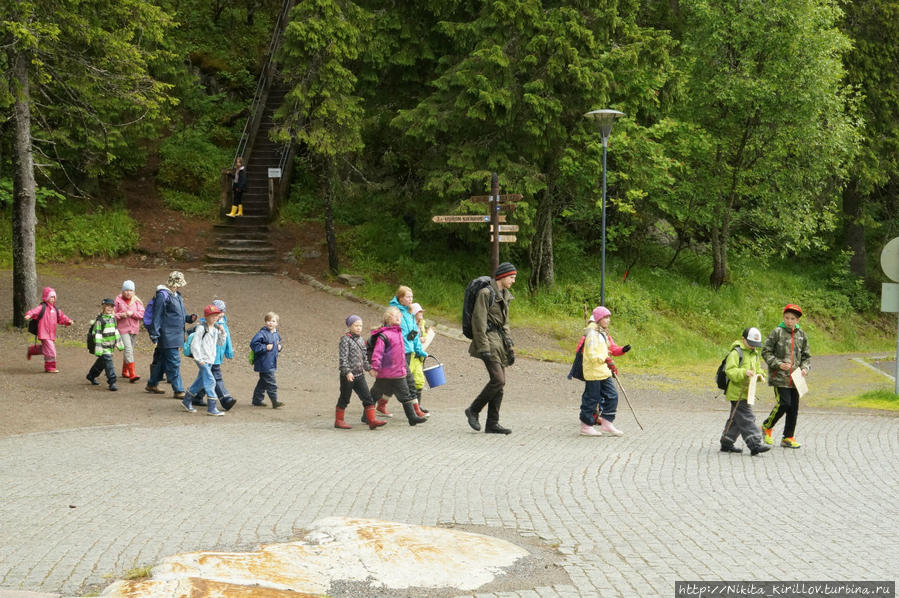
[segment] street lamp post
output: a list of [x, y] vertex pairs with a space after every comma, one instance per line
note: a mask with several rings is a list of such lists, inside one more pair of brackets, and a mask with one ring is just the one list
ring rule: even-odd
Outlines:
[[605, 306], [604, 289], [606, 250], [606, 178], [607, 156], [608, 140], [615, 120], [620, 117], [625, 116], [623, 112], [609, 109], [589, 111], [584, 116], [595, 121], [599, 129], [602, 139], [602, 228], [601, 257], [601, 275], [600, 304]]

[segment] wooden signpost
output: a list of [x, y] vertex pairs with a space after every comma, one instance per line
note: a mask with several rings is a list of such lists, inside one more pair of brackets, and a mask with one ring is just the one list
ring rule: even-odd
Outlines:
[[506, 221], [506, 216], [500, 213], [501, 209], [510, 213], [516, 207], [514, 203], [524, 198], [521, 194], [513, 194], [499, 195], [498, 174], [492, 172], [491, 181], [491, 195], [485, 195], [471, 196], [468, 200], [479, 203], [487, 203], [489, 207], [489, 215], [439, 215], [431, 217], [434, 223], [488, 223], [491, 236], [491, 272], [495, 271], [499, 264], [499, 243], [516, 243], [516, 235], [493, 234], [495, 230], [499, 233], [510, 232], [518, 232], [518, 225], [500, 225]]

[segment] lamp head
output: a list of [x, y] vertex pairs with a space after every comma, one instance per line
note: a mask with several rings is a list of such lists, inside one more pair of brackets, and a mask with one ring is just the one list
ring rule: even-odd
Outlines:
[[584, 116], [595, 121], [598, 127], [602, 137], [603, 143], [606, 144], [611, 132], [615, 120], [625, 115], [622, 112], [609, 109], [601, 109], [588, 112]]

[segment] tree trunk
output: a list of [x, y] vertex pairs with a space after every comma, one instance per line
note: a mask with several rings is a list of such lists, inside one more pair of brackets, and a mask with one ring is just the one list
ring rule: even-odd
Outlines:
[[10, 90], [15, 100], [13, 108], [13, 159], [14, 163], [13, 182], [13, 217], [12, 226], [13, 246], [12, 250], [13, 264], [13, 322], [15, 327], [24, 327], [24, 313], [38, 302], [35, 254], [36, 192], [31, 134], [30, 85], [28, 69], [29, 59], [26, 53], [12, 49], [8, 56], [11, 65]]
[[328, 253], [328, 260], [330, 271], [336, 275], [339, 271], [339, 261], [333, 213], [333, 200], [336, 176], [332, 165], [328, 170], [325, 193], [325, 230]]
[[710, 276], [710, 284], [717, 291], [721, 286], [728, 281], [727, 258], [728, 232], [728, 226], [725, 222], [724, 224], [714, 226], [711, 231], [711, 235], [713, 259], [713, 270]]
[[842, 208], [845, 224], [844, 239], [845, 243], [853, 253], [849, 265], [850, 273], [860, 278], [866, 278], [867, 272], [867, 261], [865, 231], [862, 216], [863, 199], [854, 182], [850, 182], [843, 190], [843, 204]]
[[535, 223], [536, 229], [530, 250], [530, 264], [532, 269], [529, 281], [529, 288], [532, 292], [541, 287], [550, 287], [554, 282], [554, 264], [552, 231], [553, 213], [553, 204], [549, 189], [547, 190], [537, 207], [537, 211]]

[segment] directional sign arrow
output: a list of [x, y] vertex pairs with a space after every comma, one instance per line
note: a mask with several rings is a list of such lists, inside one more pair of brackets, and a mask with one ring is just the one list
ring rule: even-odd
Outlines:
[[[509, 243], [516, 242], [516, 236], [514, 235], [499, 235], [499, 242], [507, 242]], [[491, 242], [493, 241], [493, 237], [491, 234]]]
[[[436, 215], [432, 217], [432, 221], [436, 223], [490, 223], [490, 215]], [[499, 222], [505, 222], [507, 216], [499, 214]]]
[[[519, 225], [499, 225], [498, 230], [500, 233], [505, 232], [519, 232]], [[493, 232], [494, 228], [491, 224], [490, 231]]]

